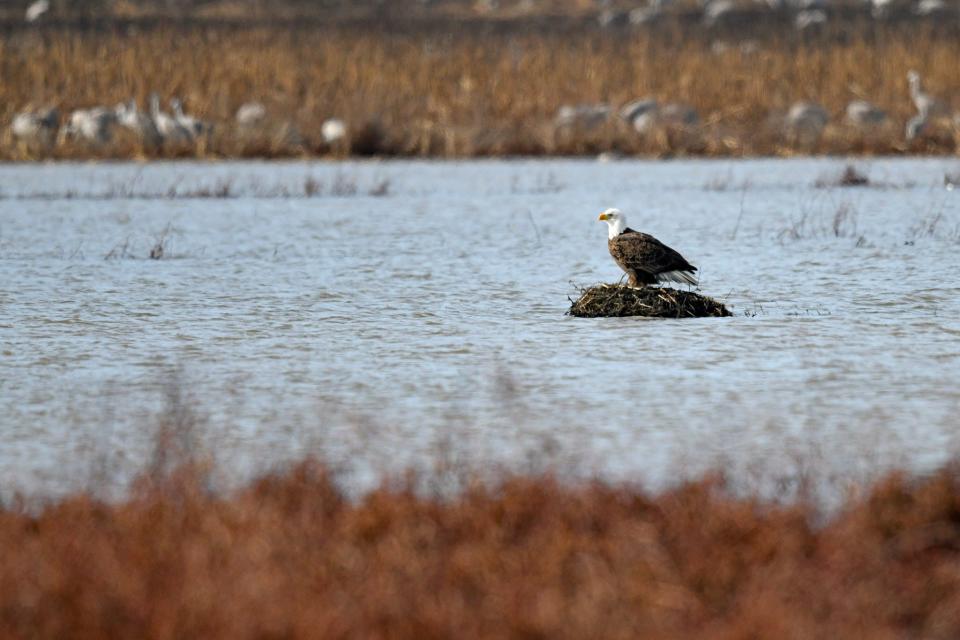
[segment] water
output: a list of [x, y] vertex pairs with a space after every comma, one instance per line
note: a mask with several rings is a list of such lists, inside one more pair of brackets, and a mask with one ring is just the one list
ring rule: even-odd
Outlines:
[[[351, 467], [358, 487], [407, 466], [540, 469], [665, 484], [718, 466], [743, 479], [759, 474], [781, 482], [806, 466], [842, 480], [867, 478], [893, 465], [924, 472], [960, 451], [957, 427], [960, 404], [960, 258], [958, 194], [943, 187], [955, 161], [913, 159], [860, 162], [873, 184], [865, 188], [817, 188], [815, 182], [839, 174], [841, 160], [616, 162], [572, 161], [90, 165], [0, 166], [0, 488], [44, 495], [82, 487], [98, 459], [132, 471], [149, 455], [152, 428], [169, 409], [169, 390], [176, 386], [203, 426], [202, 446], [238, 477], [314, 453]], [[618, 279], [597, 214], [609, 205], [623, 208], [631, 226], [655, 234], [700, 267], [702, 292], [726, 300], [735, 317], [703, 320], [577, 319], [564, 316], [575, 286]], [[166, 230], [165, 259], [145, 259]], [[220, 188], [229, 198], [188, 198]]]

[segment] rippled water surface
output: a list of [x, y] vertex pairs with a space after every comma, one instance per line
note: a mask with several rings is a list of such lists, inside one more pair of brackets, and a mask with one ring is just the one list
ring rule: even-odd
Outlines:
[[[944, 177], [958, 168], [949, 160], [877, 160], [859, 164], [873, 182], [868, 188], [825, 187], [844, 165], [839, 160], [608, 162], [561, 160], [445, 163], [61, 165], [0, 167], [0, 483], [5, 490], [58, 491], [86, 479], [97, 453], [133, 467], [147, 455], [152, 427], [169, 412], [172, 387], [203, 425], [203, 446], [234, 469], [261, 469], [317, 451], [356, 466], [363, 478], [444, 458], [463, 465], [505, 465], [522, 470], [549, 464], [573, 471], [664, 482], [711, 467], [776, 470], [802, 455], [841, 475], [868, 475], [887, 465], [906, 465], [922, 471], [957, 453], [960, 400], [960, 193], [944, 188]], [[702, 292], [726, 300], [735, 317], [703, 320], [579, 319], [564, 316], [575, 285], [618, 280], [597, 213], [609, 205], [625, 210], [631, 226], [655, 234], [700, 267]], [[164, 259], [148, 260], [149, 249], [167, 231]]]

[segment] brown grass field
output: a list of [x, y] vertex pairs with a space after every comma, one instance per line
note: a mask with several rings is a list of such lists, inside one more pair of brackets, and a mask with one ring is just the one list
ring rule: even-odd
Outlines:
[[[927, 91], [960, 110], [960, 39], [953, 30], [924, 25], [841, 29], [812, 38], [778, 32], [752, 39], [745, 49], [729, 38], [696, 30], [615, 31], [597, 29], [469, 28], [394, 30], [375, 27], [183, 26], [8, 29], [0, 36], [0, 121], [5, 129], [0, 146], [1, 159], [173, 157], [276, 157], [366, 155], [451, 157], [614, 153], [652, 155], [748, 156], [805, 153], [861, 154], [954, 153], [958, 147], [953, 124], [946, 120], [931, 127], [923, 138], [907, 144], [903, 126], [915, 112], [907, 91], [906, 72], [920, 70]], [[28, 107], [57, 106], [62, 122], [72, 109], [115, 104], [135, 96], [142, 108], [153, 91], [165, 99], [181, 96], [188, 112], [214, 123], [214, 133], [196, 144], [153, 148], [120, 134], [107, 146], [72, 142], [44, 149], [14, 141], [6, 128], [16, 113]], [[641, 136], [615, 117], [595, 129], [559, 129], [553, 122], [560, 105], [607, 103], [615, 108], [644, 95], [688, 103], [700, 113], [700, 124], [685, 130], [668, 129]], [[820, 102], [832, 117], [820, 140], [797, 140], [783, 130], [782, 116], [798, 99]], [[844, 107], [857, 97], [870, 100], [890, 114], [889, 124], [871, 132], [844, 124]], [[232, 123], [237, 107], [251, 99], [265, 103], [268, 120], [254, 130], [242, 132]], [[329, 117], [343, 118], [349, 126], [349, 139], [332, 146], [322, 142], [320, 126]]]
[[32, 513], [11, 505], [0, 511], [0, 636], [7, 638], [727, 638], [957, 638], [960, 630], [960, 472], [948, 468], [922, 481], [889, 476], [824, 524], [813, 526], [813, 510], [804, 506], [774, 506], [730, 495], [718, 480], [702, 480], [653, 497], [635, 489], [594, 484], [566, 486], [547, 477], [508, 479], [496, 488], [475, 488], [445, 500], [419, 496], [399, 485], [387, 485], [358, 502], [347, 502], [321, 467], [307, 462], [286, 473], [258, 481], [235, 493], [221, 497], [205, 490], [202, 476], [187, 470], [144, 483], [126, 501], [106, 505], [84, 494], [61, 500]]

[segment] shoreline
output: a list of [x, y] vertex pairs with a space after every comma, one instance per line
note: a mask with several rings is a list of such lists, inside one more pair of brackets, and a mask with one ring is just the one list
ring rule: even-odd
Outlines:
[[848, 161], [853, 164], [893, 160], [960, 160], [960, 155], [952, 152], [931, 153], [875, 154], [837, 153], [767, 155], [762, 154], [735, 156], [701, 155], [629, 155], [609, 157], [604, 154], [562, 155], [558, 154], [522, 155], [434, 156], [401, 156], [395, 155], [373, 156], [366, 155], [238, 156], [117, 157], [113, 156], [51, 157], [29, 159], [0, 158], [0, 167], [115, 165], [211, 165], [247, 164], [286, 165], [316, 164], [333, 166], [342, 164], [379, 165], [417, 163], [442, 165], [464, 163], [583, 162], [594, 163], [660, 163], [701, 161], [709, 163], [782, 161], [799, 160]]

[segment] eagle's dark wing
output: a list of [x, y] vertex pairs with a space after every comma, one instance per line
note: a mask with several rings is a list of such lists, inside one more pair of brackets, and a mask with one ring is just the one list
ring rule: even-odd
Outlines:
[[[608, 242], [610, 251], [614, 259], [626, 272], [635, 271], [644, 273], [654, 277], [668, 272], [685, 272], [692, 273], [698, 270], [676, 251], [662, 243], [651, 235], [628, 229]], [[688, 282], [688, 277], [682, 279]]]

